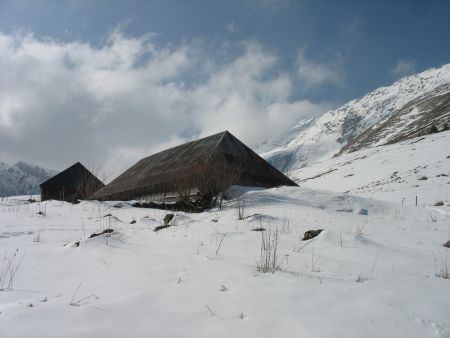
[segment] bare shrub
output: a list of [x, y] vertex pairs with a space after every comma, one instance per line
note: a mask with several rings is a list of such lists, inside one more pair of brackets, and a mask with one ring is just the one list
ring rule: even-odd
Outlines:
[[205, 305], [205, 306], [209, 313], [211, 317], [216, 317], [222, 319], [223, 319], [223, 318], [219, 316], [206, 304]]
[[207, 208], [217, 206], [222, 210], [223, 201], [226, 197], [228, 190], [232, 185], [237, 183], [242, 173], [241, 167], [237, 164], [229, 164], [221, 158], [217, 159], [212, 155], [205, 156], [194, 165], [188, 168], [185, 175], [181, 176], [179, 175], [172, 177], [171, 183], [172, 189], [175, 193], [177, 201], [182, 202], [187, 210], [197, 211], [201, 211]]
[[279, 236], [278, 228], [274, 231], [267, 231], [261, 232], [261, 240], [260, 257], [257, 262], [256, 267], [258, 272], [267, 273], [274, 273], [277, 271], [281, 270], [281, 266], [285, 258], [280, 258], [278, 254]]
[[2, 264], [0, 270], [0, 291], [9, 291], [13, 290], [14, 280], [17, 271], [24, 257], [23, 255], [19, 261], [16, 260], [20, 249], [16, 249], [12, 255], [8, 256], [6, 252], [3, 257]]
[[378, 258], [378, 253], [375, 257], [374, 261], [371, 268], [367, 273], [363, 274], [359, 274], [357, 279], [355, 281], [361, 283], [370, 280], [368, 279], [373, 279], [373, 276], [376, 263]]
[[433, 221], [433, 223], [437, 222], [437, 216], [435, 215], [430, 214], [432, 213], [428, 213], [430, 217], [432, 223]]
[[90, 295], [82, 298], [77, 298], [77, 295], [82, 285], [82, 283], [80, 283], [76, 289], [72, 297], [70, 304], [72, 306], [74, 306], [79, 307], [77, 306], [88, 304], [90, 299], [100, 300], [98, 299], [100, 299], [97, 295], [93, 294]]
[[211, 199], [212, 205], [216, 206], [218, 202], [219, 209], [222, 209], [222, 204], [230, 187], [238, 182], [242, 174], [242, 167], [238, 164], [232, 164], [227, 162], [220, 158], [215, 158], [215, 155], [205, 157], [198, 165], [194, 170], [200, 173], [196, 178], [194, 183], [202, 195], [207, 196]]
[[226, 233], [223, 234], [218, 246], [215, 254], [218, 255], [218, 253], [221, 247], [222, 243], [226, 236]]
[[280, 233], [283, 234], [290, 234], [292, 230], [291, 229], [290, 223], [290, 219], [286, 217], [284, 217], [283, 220], [283, 222], [280, 228]]
[[435, 271], [435, 275], [438, 277], [446, 279], [450, 279], [450, 266], [447, 255], [447, 252], [445, 252], [445, 256], [443, 253], [439, 253], [438, 257], [437, 258], [433, 251], [432, 253], [434, 258]]
[[240, 196], [236, 198], [235, 202], [235, 206], [237, 217], [238, 220], [242, 220], [245, 218], [246, 214], [247, 206], [247, 202], [244, 196]]
[[[106, 245], [109, 245], [109, 239], [117, 228], [120, 221], [119, 219], [111, 214], [111, 208], [105, 204], [100, 201], [97, 206], [97, 210], [96, 215], [94, 219], [98, 224], [98, 229], [99, 233], [103, 236]], [[85, 232], [84, 223], [82, 220], [81, 226], [84, 238], [85, 236]]]
[[38, 210], [37, 214], [42, 216], [46, 216], [46, 202], [41, 202], [37, 204], [38, 208]]

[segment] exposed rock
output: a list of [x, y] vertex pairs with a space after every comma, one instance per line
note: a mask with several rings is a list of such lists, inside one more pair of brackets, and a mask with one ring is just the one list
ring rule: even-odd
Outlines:
[[347, 213], [353, 212], [353, 209], [347, 208], [349, 209], [345, 208], [343, 209], [338, 209], [335, 211], [340, 212], [349, 212]]
[[316, 230], [309, 230], [304, 233], [304, 236], [302, 240], [309, 240], [319, 235], [323, 230], [324, 229], [318, 229]]
[[358, 213], [358, 214], [363, 215], [368, 215], [368, 209], [362, 208], [361, 208]]
[[99, 233], [94, 233], [89, 236], [89, 238], [92, 238], [100, 236], [104, 234], [109, 234], [113, 232], [115, 230], [111, 229], [106, 229], [101, 232]]
[[173, 226], [171, 225], [161, 225], [154, 228], [155, 233], [156, 232], [159, 232], [157, 231]]
[[189, 202], [188, 204], [185, 200], [180, 200], [173, 203], [166, 203], [144, 202], [136, 202], [132, 204], [132, 207], [141, 208], [149, 208], [166, 210], [175, 211], [182, 211], [195, 213], [204, 211], [206, 208], [202, 201]]
[[168, 214], [164, 216], [163, 222], [164, 226], [166, 226], [171, 222], [174, 217], [174, 214]]

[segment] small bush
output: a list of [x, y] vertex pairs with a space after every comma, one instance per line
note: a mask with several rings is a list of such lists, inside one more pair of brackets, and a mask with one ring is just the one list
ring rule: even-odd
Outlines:
[[375, 257], [373, 264], [371, 268], [367, 273], [363, 274], [359, 274], [357, 280], [356, 278], [356, 282], [360, 283], [373, 279], [373, 276], [375, 268], [376, 263], [378, 258], [378, 253]]
[[433, 251], [435, 270], [435, 275], [438, 277], [446, 279], [450, 279], [450, 265], [448, 261], [448, 258], [446, 252], [445, 255], [441, 253], [440, 252], [438, 257], [437, 258]]
[[82, 285], [82, 283], [80, 283], [75, 291], [69, 304], [72, 306], [79, 307], [77, 306], [85, 305], [89, 304], [89, 300], [92, 299], [98, 300], [100, 299], [97, 295], [93, 294], [90, 295], [82, 298], [77, 298], [77, 295]]
[[257, 263], [257, 271], [264, 273], [274, 273], [277, 271], [281, 270], [281, 266], [284, 260], [279, 258], [278, 253], [279, 235], [278, 230], [272, 231], [269, 230], [261, 232], [261, 240], [260, 257]]
[[237, 215], [237, 219], [240, 220], [244, 220], [246, 213], [247, 207], [247, 203], [246, 199], [242, 196], [240, 196], [236, 198], [235, 205]]
[[8, 256], [6, 252], [5, 253], [1, 264], [0, 271], [0, 291], [9, 291], [13, 290], [14, 280], [17, 271], [23, 259], [23, 256], [17, 263], [16, 259], [20, 249], [16, 249], [12, 255]]
[[286, 217], [284, 217], [283, 220], [283, 224], [281, 225], [280, 232], [283, 234], [290, 234], [292, 230], [291, 229], [290, 223], [290, 219]]
[[38, 210], [37, 214], [45, 217], [46, 215], [46, 203], [44, 202], [40, 202], [38, 205]]

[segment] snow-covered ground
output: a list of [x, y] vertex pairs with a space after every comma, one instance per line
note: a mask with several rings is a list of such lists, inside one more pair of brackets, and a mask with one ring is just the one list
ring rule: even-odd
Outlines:
[[418, 205], [430, 207], [439, 202], [450, 205], [450, 131], [434, 134], [428, 135], [399, 143], [366, 149], [332, 158], [298, 170], [291, 173], [296, 182], [304, 187], [331, 190], [339, 192], [347, 192], [353, 195], [371, 197], [400, 204], [415, 205], [417, 196]]
[[[247, 206], [245, 220], [237, 220], [235, 202], [227, 201], [223, 211], [213, 210], [198, 214], [175, 213], [175, 226], [157, 232], [153, 231], [166, 214], [161, 210], [132, 208], [123, 202], [118, 209], [111, 204], [88, 201], [75, 205], [55, 201], [27, 204], [23, 199], [10, 199], [0, 203], [0, 254], [10, 258], [17, 251], [14, 265], [21, 260], [11, 291], [0, 291], [0, 337], [450, 337], [450, 280], [435, 276], [446, 263], [449, 249], [442, 246], [450, 237], [450, 208], [397, 203], [403, 192], [399, 192], [393, 203], [345, 193], [299, 187], [284, 187], [268, 190], [250, 190], [243, 195]], [[259, 258], [262, 232], [251, 231], [258, 226], [279, 231], [278, 255], [282, 270], [272, 274], [257, 272], [256, 265]], [[308, 241], [301, 241], [304, 232], [312, 229], [325, 229], [318, 237]], [[115, 229], [111, 237], [86, 237], [108, 227]], [[367, 215], [360, 214], [360, 209], [367, 209]], [[79, 248], [73, 243], [81, 240]]]

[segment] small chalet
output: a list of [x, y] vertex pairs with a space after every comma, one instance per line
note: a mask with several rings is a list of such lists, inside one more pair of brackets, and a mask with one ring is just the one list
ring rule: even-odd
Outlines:
[[49, 179], [41, 184], [40, 183], [41, 193], [41, 201], [52, 199], [70, 201], [72, 202], [78, 199], [86, 199], [99, 189], [105, 186], [103, 183], [79, 162], [75, 163], [75, 164]]

